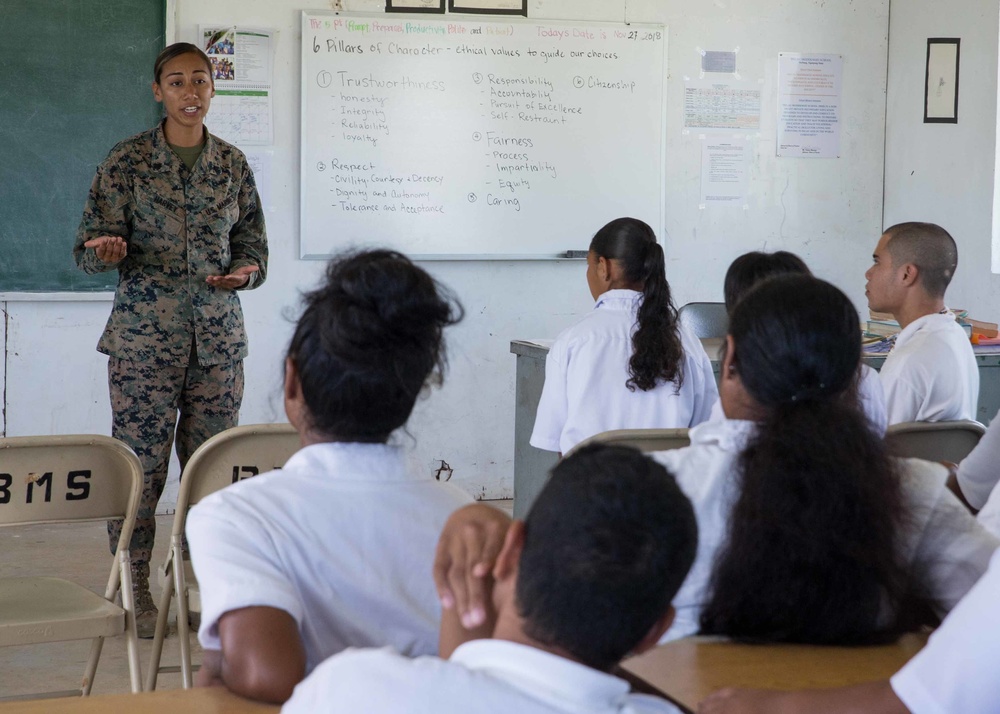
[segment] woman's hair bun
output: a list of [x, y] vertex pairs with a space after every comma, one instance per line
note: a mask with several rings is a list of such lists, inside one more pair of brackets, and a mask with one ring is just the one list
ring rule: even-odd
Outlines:
[[344, 253], [330, 261], [324, 285], [304, 296], [305, 306], [289, 348], [289, 357], [295, 362], [315, 429], [329, 434], [357, 440], [380, 440], [406, 421], [419, 392], [434, 372], [439, 377], [446, 363], [442, 329], [461, 320], [464, 311], [455, 297], [406, 256], [393, 250], [377, 249]]

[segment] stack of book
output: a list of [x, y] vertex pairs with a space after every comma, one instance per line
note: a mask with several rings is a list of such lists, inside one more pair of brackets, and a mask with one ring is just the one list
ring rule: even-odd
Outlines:
[[897, 334], [900, 330], [899, 323], [895, 320], [891, 314], [870, 311], [870, 319], [867, 321], [864, 332], [866, 337], [877, 338], [883, 338], [890, 337]]
[[[998, 325], [969, 318], [966, 310], [949, 310], [972, 340], [978, 344], [983, 340], [992, 340], [998, 338]], [[900, 326], [891, 314], [870, 311], [870, 318], [866, 323], [864, 331], [866, 338], [887, 338], [896, 335], [900, 330]]]

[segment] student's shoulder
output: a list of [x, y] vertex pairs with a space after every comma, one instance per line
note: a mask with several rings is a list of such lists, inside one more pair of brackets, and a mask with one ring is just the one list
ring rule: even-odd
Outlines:
[[629, 711], [639, 714], [682, 714], [682, 710], [663, 698], [642, 694], [628, 694]]
[[610, 310], [593, 310], [559, 333], [556, 338], [552, 347], [553, 351], [561, 350], [565, 351], [592, 343], [623, 340], [629, 342], [631, 338], [631, 329], [634, 322], [627, 312]]
[[404, 710], [406, 702], [419, 703], [418, 711], [433, 710], [432, 701], [436, 698], [449, 696], [448, 682], [456, 676], [462, 677], [464, 668], [434, 656], [412, 658], [404, 657], [391, 648], [351, 648], [329, 658], [319, 665], [295, 690], [292, 697], [282, 710], [283, 714], [311, 713], [317, 711], [340, 712], [363, 710], [374, 714]]
[[275, 470], [238, 481], [210, 494], [193, 506], [189, 515], [189, 520], [210, 519], [228, 520], [233, 513], [253, 513], [265, 508], [281, 498], [281, 494], [286, 492], [295, 493], [297, 489], [295, 475], [291, 473], [286, 474], [279, 470]]

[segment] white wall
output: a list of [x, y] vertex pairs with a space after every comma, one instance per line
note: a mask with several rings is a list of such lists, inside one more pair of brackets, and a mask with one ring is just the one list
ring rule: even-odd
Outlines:
[[[959, 266], [947, 297], [949, 306], [967, 308], [973, 317], [996, 322], [1000, 317], [1000, 277], [991, 273], [991, 243], [997, 115], [998, 34], [1000, 30], [1000, 7], [995, 0], [892, 0], [888, 88], [884, 226], [917, 219], [941, 224], [955, 237], [959, 250]], [[923, 111], [927, 39], [933, 37], [961, 37], [958, 124], [923, 124]]]
[[[784, 247], [801, 253], [819, 273], [839, 283], [861, 306], [862, 274], [872, 241], [880, 229], [888, 0], [853, 2], [816, 0], [563, 0], [531, 0], [531, 17], [665, 23], [669, 26], [667, 253], [669, 275], [678, 305], [693, 300], [721, 300], [721, 279], [729, 260], [748, 249]], [[508, 353], [511, 338], [551, 337], [590, 306], [581, 263], [431, 263], [426, 266], [460, 295], [467, 310], [466, 320], [449, 334], [451, 369], [445, 388], [420, 404], [409, 430], [418, 443], [416, 454], [424, 469], [436, 469], [444, 459], [454, 470], [454, 481], [481, 498], [510, 497], [512, 489], [514, 389], [514, 357]], [[283, 419], [279, 395], [281, 360], [300, 290], [314, 285], [323, 264], [298, 260], [299, 10], [331, 7], [323, 0], [175, 0], [177, 38], [194, 40], [197, 23], [237, 23], [278, 28], [275, 100], [276, 140], [270, 193], [265, 196], [271, 255], [268, 283], [243, 297], [251, 344], [243, 422], [273, 421]], [[111, 305], [107, 302], [27, 302], [8, 302], [6, 418], [2, 426], [7, 435], [85, 431], [109, 433], [105, 359], [93, 350]], [[763, 120], [755, 151], [748, 209], [698, 210], [701, 137], [682, 134], [681, 101], [684, 76], [698, 75], [698, 49], [739, 49], [740, 72], [763, 88]], [[775, 74], [779, 51], [826, 52], [844, 54], [844, 114], [843, 157], [839, 160], [775, 160], [774, 155]], [[378, 9], [382, 0], [347, 0], [348, 10]]]

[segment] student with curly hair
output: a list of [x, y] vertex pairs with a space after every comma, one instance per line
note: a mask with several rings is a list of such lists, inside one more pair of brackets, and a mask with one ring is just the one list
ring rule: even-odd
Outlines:
[[438, 534], [451, 512], [472, 500], [457, 487], [409, 470], [405, 450], [389, 443], [392, 434], [406, 423], [418, 396], [429, 382], [439, 382], [445, 363], [443, 329], [459, 320], [462, 308], [426, 272], [395, 251], [373, 250], [339, 257], [330, 263], [324, 285], [305, 296], [305, 310], [298, 322], [286, 357], [284, 394], [287, 417], [300, 434], [303, 447], [279, 470], [235, 484], [206, 498], [192, 509], [186, 523], [194, 567], [201, 589], [203, 615], [198, 637], [206, 651], [199, 684], [220, 681], [240, 695], [275, 702], [286, 700], [298, 682], [325, 658], [348, 647], [391, 646], [408, 656], [437, 653], [440, 609], [430, 572]]
[[663, 250], [648, 224], [633, 218], [619, 218], [602, 227], [592, 239], [587, 259], [587, 281], [596, 303], [592, 312], [557, 337], [547, 357], [545, 381], [530, 442], [534, 447], [563, 453], [590, 436], [611, 429], [689, 427], [706, 420], [718, 394], [711, 363], [696, 335], [679, 323], [666, 277]]

